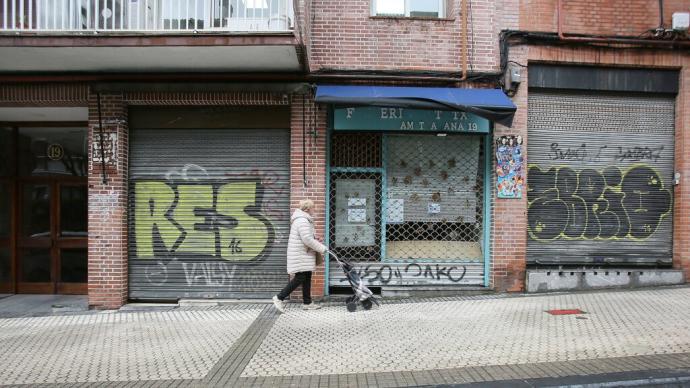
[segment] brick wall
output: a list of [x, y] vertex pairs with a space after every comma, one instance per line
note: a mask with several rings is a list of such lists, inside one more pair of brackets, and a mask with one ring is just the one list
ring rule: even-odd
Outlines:
[[[491, 285], [497, 291], [504, 291], [515, 292], [524, 290], [526, 250], [527, 238], [527, 190], [523, 190], [522, 199], [496, 199], [496, 190], [495, 157], [492, 157], [492, 193], [494, 200], [492, 211], [493, 219], [492, 226]], [[496, 124], [494, 132], [494, 148], [496, 138], [506, 135], [520, 135], [524, 138], [522, 148], [524, 160], [528, 162], [529, 158], [527, 151], [529, 140], [527, 134], [527, 87], [521, 87], [512, 99], [517, 108], [511, 128]], [[510, 59], [520, 63], [526, 63], [529, 50], [528, 46], [512, 47]], [[523, 71], [523, 78], [523, 86], [527, 84], [527, 72]]]
[[[456, 72], [462, 70], [461, 55], [461, 33], [460, 0], [449, 0], [447, 18], [438, 20], [371, 17], [370, 0], [351, 0], [347, 1], [313, 0], [310, 8], [311, 16], [311, 29], [309, 45], [311, 71], [323, 69], [374, 70], [399, 70]], [[495, 70], [497, 54], [495, 27], [496, 2], [485, 0], [472, 0], [468, 9], [468, 28], [469, 34], [468, 39], [471, 67], [475, 72]]]
[[[659, 2], [655, 0], [611, 0], [571, 1], [563, 0], [563, 33], [637, 36], [647, 30], [656, 28], [659, 23]], [[532, 31], [557, 31], [557, 0], [521, 0], [520, 29]], [[664, 22], [666, 28], [670, 28], [673, 12], [690, 12], [690, 1], [684, 0], [664, 0]]]
[[[585, 47], [518, 46], [512, 48], [510, 59], [522, 63], [536, 62], [547, 63], [574, 63], [584, 65], [640, 67], [645, 68], [671, 68], [680, 69], [680, 90], [676, 101], [676, 119], [675, 170], [681, 173], [681, 184], [675, 187], [673, 217], [673, 267], [685, 270], [686, 279], [690, 281], [690, 207], [687, 200], [690, 196], [690, 166], [687, 161], [690, 157], [690, 147], [684, 146], [690, 143], [690, 111], [688, 107], [690, 100], [690, 54], [677, 51], [659, 50], [639, 50], [635, 51]], [[493, 239], [493, 284], [497, 290], [518, 290], [523, 288], [526, 253], [526, 221], [527, 205], [526, 200], [499, 200], [495, 201], [494, 212]], [[498, 127], [495, 135], [508, 134], [522, 134], [526, 142], [523, 148], [526, 153], [529, 139], [526, 135], [527, 131], [527, 71], [523, 71], [522, 87], [513, 99], [518, 108], [513, 127], [509, 129]], [[525, 152], [526, 160], [530, 159]]]
[[[101, 94], [101, 116], [103, 124], [103, 132], [107, 133], [104, 149], [108, 151], [105, 156], [107, 183], [103, 183], [100, 152], [94, 152], [94, 142], [100, 144], [100, 134], [97, 96], [92, 93], [89, 97], [89, 109], [88, 136], [90, 153], [88, 171], [88, 277], [88, 295], [89, 305], [98, 309], [118, 308], [126, 302], [128, 296], [127, 213], [128, 147], [128, 126], [126, 105], [121, 94]], [[111, 134], [116, 135], [115, 154], [111, 153], [112, 149], [108, 144], [113, 138]]]
[[[301, 96], [295, 95], [292, 100], [291, 119], [291, 145], [290, 202], [291, 210], [298, 208], [300, 200], [311, 199], [315, 204], [315, 211], [313, 215], [317, 237], [323, 238], [325, 234], [326, 195], [326, 107], [314, 104], [312, 96]], [[324, 267], [320, 266], [312, 276], [312, 297], [319, 298], [323, 296], [325, 284], [324, 275]], [[299, 290], [292, 293], [293, 298], [302, 297]], [[306, 161], [306, 184], [304, 178], [305, 166], [304, 161]], [[306, 130], [306, 138], [302, 135]], [[306, 147], [306, 154], [302, 151]], [[303, 148], [303, 139], [306, 140]]]

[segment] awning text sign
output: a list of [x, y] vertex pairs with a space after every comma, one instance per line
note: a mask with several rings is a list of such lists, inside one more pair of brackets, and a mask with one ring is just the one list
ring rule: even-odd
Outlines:
[[448, 133], [462, 132], [467, 133], [489, 133], [490, 121], [470, 113], [458, 111], [424, 110], [387, 107], [350, 107], [348, 108], [338, 108], [334, 110], [334, 130], [357, 130], [404, 131]]

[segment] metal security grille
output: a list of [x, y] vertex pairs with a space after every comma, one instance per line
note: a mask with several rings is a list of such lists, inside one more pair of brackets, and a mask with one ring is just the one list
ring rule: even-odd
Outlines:
[[286, 279], [286, 247], [289, 229], [289, 131], [280, 129], [264, 130], [223, 129], [219, 130], [197, 129], [187, 130], [133, 129], [130, 151], [129, 241], [130, 297], [137, 299], [173, 299], [185, 297], [216, 297], [263, 298], [272, 295], [283, 286]]
[[381, 167], [382, 163], [381, 158], [381, 134], [363, 133], [359, 134], [334, 134], [331, 139], [331, 167], [362, 168], [374, 168]]
[[672, 223], [674, 147], [674, 101], [673, 97], [595, 93], [591, 94], [535, 90], [529, 93], [528, 134], [528, 264], [647, 265], [670, 264], [672, 259]]
[[[451, 135], [444, 137], [426, 134], [380, 134], [362, 133], [350, 134], [334, 133], [331, 139], [330, 210], [330, 247], [336, 254], [355, 262], [355, 269], [368, 285], [391, 291], [402, 290], [410, 286], [426, 289], [460, 286], [475, 286], [484, 284], [484, 173], [484, 138], [474, 135]], [[337, 265], [331, 263], [328, 283], [332, 287], [347, 287], [348, 283]]]
[[386, 137], [386, 178], [387, 182], [386, 221], [386, 259], [431, 259], [436, 260], [459, 259], [482, 259], [483, 213], [483, 167], [482, 138], [478, 136], [456, 136], [440, 137], [424, 135], [395, 135]]
[[357, 133], [355, 134], [333, 134], [331, 138], [331, 166], [332, 172], [330, 182], [330, 215], [331, 247], [337, 255], [355, 261], [379, 261], [381, 257], [380, 242], [381, 244], [382, 175], [381, 134], [373, 133]]
[[381, 233], [382, 178], [380, 173], [335, 172], [331, 176], [331, 210], [330, 215], [331, 245], [334, 252], [341, 257], [356, 261], [379, 261], [381, 257], [380, 251]]

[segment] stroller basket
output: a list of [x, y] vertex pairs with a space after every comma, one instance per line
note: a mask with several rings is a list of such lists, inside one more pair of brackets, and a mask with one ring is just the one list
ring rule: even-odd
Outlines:
[[362, 305], [365, 310], [371, 309], [374, 303], [378, 306], [379, 304], [373, 293], [364, 283], [357, 272], [353, 264], [346, 260], [338, 257], [336, 254], [329, 250], [328, 252], [330, 257], [334, 258], [345, 275], [353, 291], [353, 295], [346, 300], [346, 303], [348, 311], [352, 312], [356, 310], [358, 301]]

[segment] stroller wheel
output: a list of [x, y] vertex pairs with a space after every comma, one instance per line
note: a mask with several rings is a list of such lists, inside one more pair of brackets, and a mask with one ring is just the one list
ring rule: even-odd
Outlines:
[[352, 312], [356, 311], [357, 307], [357, 303], [354, 301], [350, 301], [346, 302], [347, 311]]
[[361, 302], [363, 307], [365, 310], [369, 310], [372, 308], [373, 304], [371, 300], [372, 299], [366, 299]]

